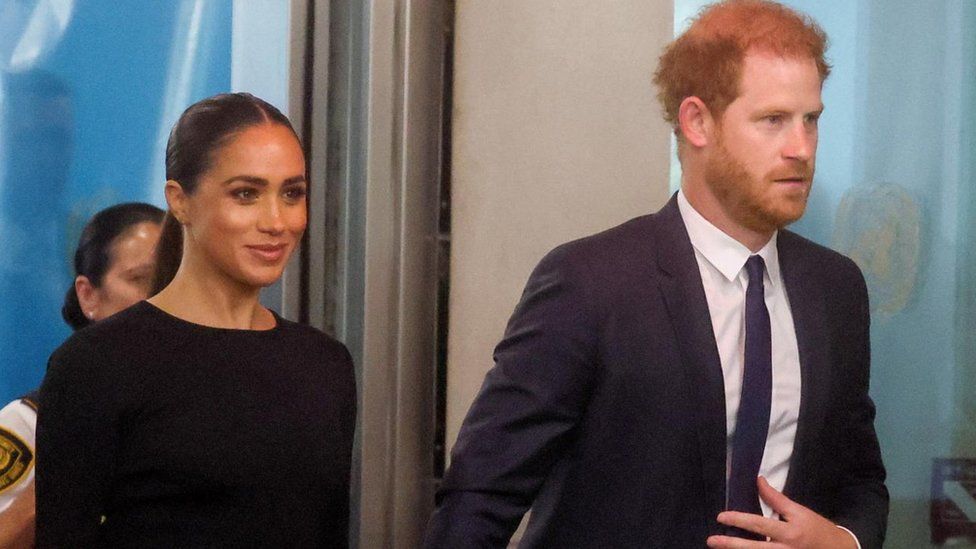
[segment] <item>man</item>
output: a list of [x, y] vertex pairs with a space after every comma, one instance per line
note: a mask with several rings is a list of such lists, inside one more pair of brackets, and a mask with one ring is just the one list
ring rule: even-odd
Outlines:
[[776, 3], [760, 0], [731, 0], [708, 7], [663, 54], [655, 78], [667, 120], [675, 126], [683, 171], [681, 191], [659, 212], [555, 249], [535, 268], [495, 355], [495, 362], [461, 429], [427, 534], [426, 547], [504, 547], [526, 510], [533, 508], [522, 547], [762, 547], [772, 540], [779, 547], [880, 547], [884, 539], [888, 502], [869, 389], [868, 304], [863, 278], [851, 260], [782, 229], [804, 212], [813, 177], [822, 85], [830, 70], [823, 57], [827, 38], [814, 22]]

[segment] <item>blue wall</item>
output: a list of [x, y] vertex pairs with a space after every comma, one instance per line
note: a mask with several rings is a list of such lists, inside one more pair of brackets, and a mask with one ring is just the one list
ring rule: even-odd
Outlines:
[[[4, 402], [38, 385], [49, 355], [70, 332], [59, 316], [62, 299], [71, 282], [71, 257], [81, 228], [92, 212], [121, 201], [152, 201], [160, 205], [162, 142], [178, 112], [197, 99], [231, 89], [231, 0], [127, 0], [123, 10], [115, 0], [78, 0], [67, 12], [67, 26], [60, 37], [55, 27], [34, 44], [44, 53], [28, 65], [13, 63], [13, 50], [26, 25], [25, 17], [0, 17], [0, 152], [0, 354], [3, 374], [0, 378], [0, 402]], [[33, 9], [31, 1], [17, 4], [14, 11]]]

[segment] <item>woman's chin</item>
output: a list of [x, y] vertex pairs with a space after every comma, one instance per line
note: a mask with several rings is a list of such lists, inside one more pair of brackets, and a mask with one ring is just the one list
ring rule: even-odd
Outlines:
[[258, 289], [267, 287], [278, 281], [281, 277], [283, 272], [282, 268], [262, 269], [245, 273], [237, 280], [243, 285]]

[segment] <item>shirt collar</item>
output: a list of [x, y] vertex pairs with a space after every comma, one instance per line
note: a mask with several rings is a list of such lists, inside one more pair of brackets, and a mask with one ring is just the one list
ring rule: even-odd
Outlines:
[[[682, 190], [679, 189], [677, 199], [680, 214], [684, 223], [693, 247], [730, 282], [736, 279], [752, 253], [748, 248], [716, 227], [707, 220], [689, 203]], [[780, 280], [777, 245], [777, 231], [772, 237], [756, 254], [763, 258], [770, 283], [775, 284]]]

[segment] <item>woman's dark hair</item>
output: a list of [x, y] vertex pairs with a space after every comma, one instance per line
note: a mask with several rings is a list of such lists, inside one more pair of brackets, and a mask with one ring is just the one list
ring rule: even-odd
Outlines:
[[[250, 127], [266, 123], [279, 124], [288, 128], [298, 138], [289, 120], [277, 108], [263, 100], [247, 93], [218, 94], [193, 104], [184, 111], [170, 133], [166, 151], [166, 179], [176, 181], [187, 195], [192, 195], [196, 190], [199, 177], [210, 168], [216, 151], [235, 136]], [[156, 251], [156, 266], [152, 286], [152, 294], [158, 293], [173, 280], [182, 259], [182, 227], [169, 211], [164, 219], [161, 235]]]
[[[164, 216], [163, 210], [152, 205], [143, 203], [124, 203], [101, 210], [90, 219], [82, 231], [74, 257], [74, 277], [84, 274], [95, 288], [101, 286], [105, 273], [109, 270], [114, 260], [112, 256], [112, 247], [119, 237], [132, 227], [145, 222], [160, 224]], [[75, 331], [87, 325], [91, 322], [82, 311], [72, 278], [72, 283], [66, 293], [62, 310], [62, 317]]]

